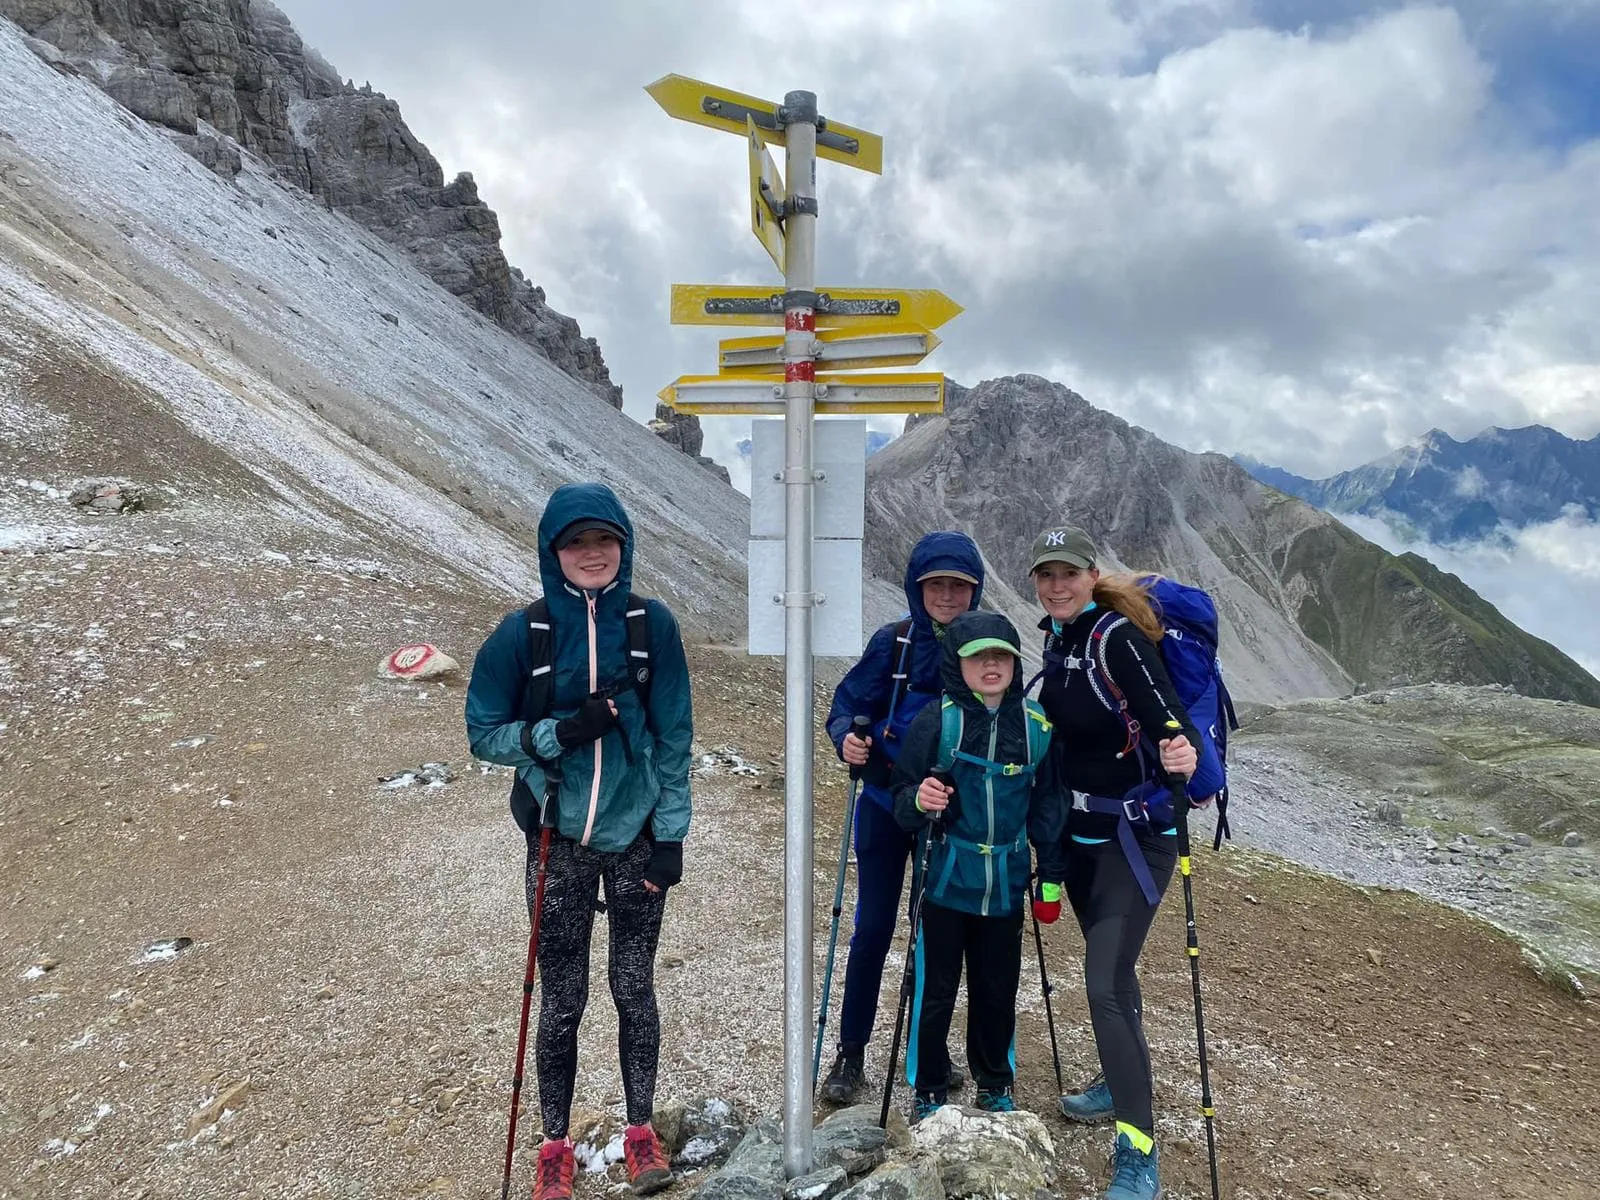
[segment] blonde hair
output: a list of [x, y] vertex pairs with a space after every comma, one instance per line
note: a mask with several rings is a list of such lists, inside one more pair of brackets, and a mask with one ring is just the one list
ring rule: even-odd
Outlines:
[[1159, 642], [1164, 635], [1163, 626], [1150, 599], [1150, 585], [1156, 577], [1152, 576], [1137, 577], [1131, 574], [1101, 575], [1094, 585], [1092, 597], [1096, 604], [1116, 611], [1125, 617], [1153, 642]]

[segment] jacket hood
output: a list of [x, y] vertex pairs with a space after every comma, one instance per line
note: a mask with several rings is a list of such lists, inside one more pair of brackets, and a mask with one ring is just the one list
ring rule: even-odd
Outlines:
[[569, 602], [582, 607], [581, 597], [566, 580], [552, 545], [557, 534], [575, 521], [587, 518], [603, 519], [622, 528], [626, 533], [616, 582], [605, 590], [605, 595], [620, 594], [624, 601], [630, 589], [634, 549], [634, 531], [630, 520], [619, 499], [607, 485], [594, 482], [563, 484], [551, 496], [540, 519], [538, 530], [538, 551], [540, 574], [546, 601], [553, 611]]
[[975, 610], [981, 601], [985, 575], [981, 555], [974, 541], [966, 534], [954, 531], [936, 531], [924, 535], [914, 547], [908, 561], [904, 584], [908, 607], [914, 623], [925, 631], [932, 631], [932, 621], [922, 601], [922, 586], [918, 581], [920, 576], [936, 570], [958, 571], [977, 580], [971, 607]]
[[[948, 627], [942, 645], [940, 676], [942, 689], [964, 707], [983, 708], [982, 703], [964, 680], [958, 650], [964, 643], [983, 638], [998, 638], [1020, 647], [1018, 631], [1011, 621], [1001, 614], [992, 612], [969, 612], [959, 615]], [[1011, 684], [1003, 700], [1021, 699], [1023, 691], [1023, 672], [1021, 660], [1017, 660]]]

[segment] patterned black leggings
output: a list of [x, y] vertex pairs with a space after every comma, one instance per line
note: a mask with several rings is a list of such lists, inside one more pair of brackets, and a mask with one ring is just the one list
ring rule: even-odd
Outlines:
[[[622, 853], [603, 853], [556, 836], [551, 843], [537, 955], [542, 997], [536, 1040], [536, 1062], [544, 1135], [555, 1140], [567, 1135], [578, 1062], [578, 1028], [588, 1000], [590, 944], [599, 885], [603, 880], [609, 931], [608, 978], [619, 1021], [620, 1064], [629, 1124], [649, 1122], [653, 1107], [660, 1042], [659, 1017], [653, 983], [654, 962], [664, 909], [665, 893], [650, 893], [642, 884], [653, 846], [643, 835]], [[537, 836], [530, 836], [527, 869], [527, 894], [531, 912], [536, 880]]]

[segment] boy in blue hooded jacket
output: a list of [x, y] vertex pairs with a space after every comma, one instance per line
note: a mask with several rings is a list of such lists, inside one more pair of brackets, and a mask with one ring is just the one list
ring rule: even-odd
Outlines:
[[[957, 531], [934, 531], [922, 537], [910, 553], [904, 583], [909, 619], [882, 626], [873, 634], [862, 656], [835, 689], [826, 728], [843, 762], [864, 768], [854, 820], [854, 845], [857, 862], [857, 895], [853, 931], [848, 950], [836, 1061], [822, 1084], [822, 1098], [834, 1104], [851, 1104], [865, 1086], [864, 1055], [875, 1021], [884, 964], [891, 944], [913, 838], [895, 823], [889, 785], [891, 772], [911, 720], [940, 693], [940, 644], [949, 623], [980, 603], [984, 579], [982, 557], [973, 539]], [[871, 719], [871, 736], [862, 740], [850, 731], [857, 714]], [[949, 1086], [959, 1087], [964, 1078], [953, 1067]]]
[[659, 1054], [659, 1021], [652, 976], [667, 889], [682, 878], [682, 845], [690, 823], [689, 775], [692, 720], [688, 669], [676, 620], [663, 603], [645, 600], [650, 646], [648, 705], [634, 687], [627, 628], [634, 546], [631, 522], [615, 494], [601, 483], [565, 484], [553, 493], [539, 523], [539, 564], [549, 618], [552, 674], [549, 712], [525, 712], [531, 664], [527, 608], [508, 614], [478, 651], [464, 714], [474, 756], [516, 768], [520, 785], [512, 790], [513, 815], [528, 837], [527, 891], [530, 914], [535, 899], [537, 803], [555, 785], [556, 820], [547, 866], [537, 963], [542, 988], [535, 1057], [544, 1134], [533, 1200], [569, 1200], [575, 1164], [568, 1128], [577, 1070], [578, 1030], [588, 996], [590, 940], [598, 892], [603, 883], [609, 927], [609, 985], [618, 1011], [621, 1070], [628, 1124], [623, 1143], [630, 1179], [640, 1195], [667, 1186], [673, 1177], [651, 1122]]
[[915, 947], [915, 992], [905, 1071], [916, 1092], [916, 1116], [920, 1121], [947, 1101], [948, 1036], [964, 961], [968, 993], [967, 1054], [981, 1110], [1013, 1111], [1015, 1006], [1020, 975], [1022, 926], [1030, 873], [1030, 841], [1038, 858], [1035, 914], [1046, 924], [1058, 919], [1065, 862], [1060, 843], [1068, 810], [1050, 763], [1050, 726], [1041, 709], [1023, 696], [1018, 632], [1008, 619], [997, 613], [970, 612], [955, 619], [945, 634], [941, 664], [942, 698], [922, 710], [907, 732], [892, 780], [896, 819], [904, 829], [930, 839], [920, 901], [920, 930]]

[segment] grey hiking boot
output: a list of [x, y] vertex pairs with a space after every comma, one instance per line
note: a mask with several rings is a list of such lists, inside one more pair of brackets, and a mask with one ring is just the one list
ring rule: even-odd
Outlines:
[[866, 1084], [864, 1072], [864, 1046], [842, 1044], [832, 1068], [824, 1081], [822, 1088], [822, 1099], [836, 1105], [848, 1105], [853, 1103]]
[[1152, 1145], [1150, 1153], [1144, 1153], [1134, 1146], [1126, 1133], [1119, 1133], [1112, 1156], [1112, 1180], [1102, 1200], [1157, 1200], [1160, 1194], [1158, 1178], [1158, 1150]]
[[966, 1083], [966, 1074], [952, 1060], [947, 1085], [948, 1089], [952, 1091], [958, 1090]]
[[1063, 1116], [1072, 1121], [1087, 1124], [1107, 1123], [1114, 1119], [1114, 1106], [1104, 1074], [1100, 1073], [1079, 1092], [1066, 1094], [1058, 1099]]

